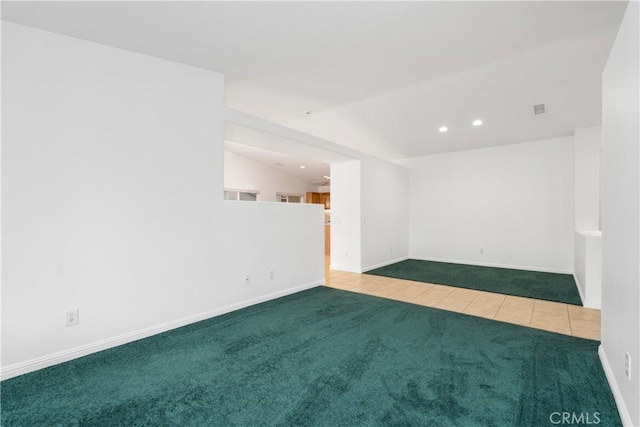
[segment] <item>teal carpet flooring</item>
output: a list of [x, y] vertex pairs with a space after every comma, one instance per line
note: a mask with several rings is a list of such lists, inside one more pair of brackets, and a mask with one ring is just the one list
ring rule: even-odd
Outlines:
[[368, 274], [424, 282], [465, 288], [504, 294], [558, 302], [576, 305], [582, 305], [575, 281], [572, 275], [478, 266], [410, 259], [365, 272]]
[[465, 315], [375, 297], [320, 287], [251, 307], [1, 382], [1, 425], [8, 426], [229, 426], [288, 425], [349, 426], [372, 425], [458, 426], [547, 426], [554, 412], [588, 413], [602, 421], [600, 425], [617, 426], [621, 423], [597, 354], [598, 342], [571, 337]]

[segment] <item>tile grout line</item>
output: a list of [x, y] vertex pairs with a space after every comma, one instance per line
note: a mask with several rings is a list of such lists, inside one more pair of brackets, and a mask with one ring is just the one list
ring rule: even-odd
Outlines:
[[[474, 297], [460, 312], [460, 313], [464, 314], [468, 314], [464, 312], [473, 302], [474, 301], [480, 296], [480, 293], [477, 293]], [[476, 317], [478, 317], [477, 315]]]
[[[438, 306], [458, 289], [468, 289], [445, 285], [438, 285], [450, 291], [447, 294], [440, 298], [433, 304], [427, 305], [414, 302], [417, 299], [427, 293], [435, 284], [426, 283], [428, 286], [408, 301], [402, 301], [413, 304], [444, 310]], [[499, 305], [491, 317], [469, 314], [465, 312], [479, 297], [482, 293], [478, 293], [460, 310], [447, 310], [464, 314], [491, 319], [492, 320], [502, 322], [501, 320], [496, 320], [497, 315], [505, 306], [506, 301], [509, 295], [489, 292], [489, 294], [500, 295], [502, 299]], [[524, 326], [539, 330], [547, 330], [533, 325], [534, 314], [537, 306], [548, 301], [531, 298], [526, 298], [533, 301], [533, 305], [528, 314], [528, 321]], [[575, 333], [572, 316], [569, 311], [569, 305], [565, 303], [560, 303], [564, 308], [564, 317], [568, 320], [569, 332], [569, 336], [578, 337]], [[372, 289], [366, 289], [361, 282], [353, 288], [343, 290], [372, 295], [368, 292]], [[349, 274], [338, 278], [334, 276], [332, 281], [347, 282], [361, 275], [353, 274]], [[412, 284], [402, 283], [402, 287], [394, 291], [390, 294], [381, 298], [391, 299], [392, 296], [410, 287]], [[371, 284], [375, 287], [389, 285], [389, 284], [398, 285], [398, 282], [385, 280], [381, 283]], [[561, 332], [549, 331], [566, 335], [568, 335]], [[340, 285], [348, 285], [348, 283], [340, 283]], [[418, 285], [425, 285], [421, 281]], [[392, 279], [386, 277], [384, 279]]]

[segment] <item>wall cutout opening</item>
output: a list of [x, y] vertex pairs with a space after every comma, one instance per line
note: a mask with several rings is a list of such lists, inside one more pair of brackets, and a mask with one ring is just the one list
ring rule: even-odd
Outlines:
[[[296, 209], [302, 205], [314, 204], [324, 211], [324, 217], [319, 216], [318, 226], [324, 234], [324, 247], [325, 263], [328, 263], [332, 245], [331, 208], [332, 210], [331, 192], [332, 184], [339, 186], [340, 182], [331, 182], [331, 165], [353, 161], [353, 158], [316, 146], [229, 121], [225, 123], [224, 148], [224, 174], [225, 200], [248, 200], [260, 202], [273, 202], [290, 206], [286, 209]], [[340, 203], [333, 208], [338, 208]]]

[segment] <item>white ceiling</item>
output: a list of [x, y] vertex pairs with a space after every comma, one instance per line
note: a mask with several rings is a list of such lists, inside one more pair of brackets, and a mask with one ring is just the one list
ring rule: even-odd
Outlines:
[[[238, 143], [227, 140], [225, 142], [225, 150], [229, 151], [262, 164], [266, 166], [280, 171], [289, 175], [295, 176], [309, 183], [318, 186], [327, 185], [331, 182], [324, 176], [330, 176], [330, 164], [307, 158], [303, 159], [297, 157], [286, 153], [282, 153], [250, 145]], [[303, 169], [299, 166], [305, 166]]]
[[[314, 185], [326, 185], [320, 181], [327, 181], [323, 176], [330, 176], [330, 164], [354, 160], [353, 158], [337, 153], [277, 135], [261, 131], [228, 121], [225, 125], [225, 149], [288, 174], [296, 176]], [[305, 166], [304, 170], [299, 166]]]
[[[626, 6], [625, 2], [169, 2], [6, 2], [2, 3], [2, 18], [7, 20], [220, 72], [226, 75], [227, 106], [366, 152], [393, 159], [569, 135], [575, 128], [600, 124], [601, 73]], [[533, 117], [532, 105], [545, 102], [547, 115]], [[472, 128], [469, 123], [478, 116], [486, 122], [481, 128]], [[444, 123], [450, 127], [448, 134], [439, 134], [436, 129]]]

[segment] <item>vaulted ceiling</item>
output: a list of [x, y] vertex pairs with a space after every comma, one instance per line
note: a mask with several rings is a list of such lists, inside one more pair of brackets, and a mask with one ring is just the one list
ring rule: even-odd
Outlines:
[[[4, 2], [1, 16], [6, 20], [219, 72], [226, 75], [227, 106], [366, 152], [390, 159], [394, 159], [570, 135], [575, 128], [600, 124], [601, 74], [627, 2], [273, 2], [54, 2]], [[546, 114], [534, 116], [533, 105], [545, 103]], [[470, 123], [479, 117], [485, 124], [474, 128]], [[443, 124], [450, 129], [446, 134], [437, 131]]]

